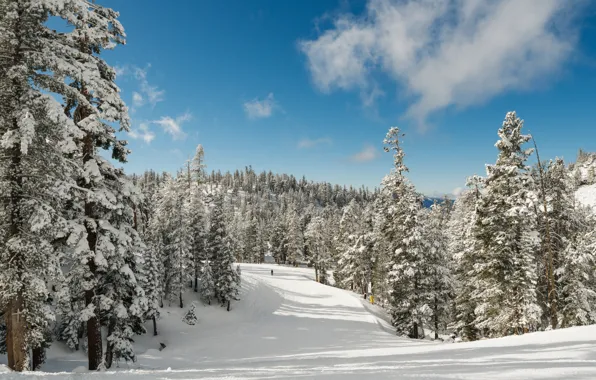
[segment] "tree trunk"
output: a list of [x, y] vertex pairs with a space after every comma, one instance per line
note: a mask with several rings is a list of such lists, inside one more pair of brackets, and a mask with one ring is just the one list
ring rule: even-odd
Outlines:
[[[90, 305], [95, 306], [94, 315], [88, 319], [87, 324], [88, 352], [89, 370], [94, 371], [99, 369], [103, 359], [103, 351], [101, 333], [101, 327], [98, 314], [99, 312], [97, 305], [94, 305], [95, 299], [95, 288], [85, 291], [85, 303], [87, 307]], [[96, 248], [97, 238], [95, 226], [91, 223], [86, 223], [87, 238], [90, 249], [94, 252]], [[93, 204], [87, 203], [85, 206], [85, 214], [89, 219], [94, 219]], [[94, 260], [90, 259], [88, 262], [89, 271], [93, 278], [95, 278], [97, 269]], [[91, 144], [89, 135], [86, 139], [85, 145]]]
[[156, 316], [154, 315], [152, 316], [153, 326], [153, 335], [156, 336], [158, 335], [157, 324], [156, 320]]
[[[113, 361], [113, 354], [114, 344], [108, 340], [108, 342], [105, 355], [105, 365], [106, 369], [107, 369], [111, 368]], [[110, 320], [108, 327], [107, 337], [109, 338], [113, 332], [115, 328], [116, 320], [112, 317]]]
[[229, 313], [230, 310], [230, 306], [231, 302], [229, 299], [227, 302], [227, 310]]
[[182, 291], [180, 291], [179, 296], [179, 304], [180, 308], [183, 308], [184, 306], [183, 304]]
[[435, 340], [439, 338], [438, 331], [438, 302], [436, 294], [435, 293], [434, 300], [434, 322], [435, 336]]
[[418, 331], [418, 324], [419, 323], [415, 322], [413, 324], [412, 338], [414, 339], [418, 339], [419, 336]]
[[195, 260], [195, 264], [194, 281], [194, 292], [198, 292], [198, 285], [199, 269], [198, 260]]
[[40, 369], [42, 364], [45, 362], [45, 350], [44, 348], [40, 346], [41, 347], [37, 347], [32, 350], [32, 370], [35, 371]]
[[8, 365], [10, 369], [20, 372], [26, 370], [28, 361], [26, 347], [24, 340], [25, 328], [26, 327], [24, 319], [22, 315], [22, 297], [19, 295], [11, 302], [7, 308], [6, 313], [4, 318], [6, 323], [7, 332], [6, 333], [6, 342], [8, 361]]
[[[99, 318], [95, 315], [87, 320], [88, 357], [89, 371], [94, 371], [98, 370], [101, 364], [103, 351], [101, 333], [101, 328]], [[85, 292], [85, 300], [87, 305], [93, 304], [95, 294], [93, 290], [89, 290]]]

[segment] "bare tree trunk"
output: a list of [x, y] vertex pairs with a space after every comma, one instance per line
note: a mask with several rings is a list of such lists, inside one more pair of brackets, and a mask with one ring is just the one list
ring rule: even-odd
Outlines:
[[229, 313], [230, 310], [230, 306], [231, 302], [229, 299], [227, 302], [227, 310]]

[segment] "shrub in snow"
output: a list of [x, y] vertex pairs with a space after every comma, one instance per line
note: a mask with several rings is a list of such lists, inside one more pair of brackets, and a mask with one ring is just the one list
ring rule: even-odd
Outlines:
[[193, 303], [190, 308], [185, 315], [182, 321], [189, 325], [194, 325], [197, 323], [198, 319], [195, 313], [195, 306]]

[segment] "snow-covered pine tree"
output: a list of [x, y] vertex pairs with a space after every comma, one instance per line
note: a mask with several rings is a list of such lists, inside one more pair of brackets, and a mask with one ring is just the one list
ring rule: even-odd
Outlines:
[[[73, 28], [66, 38], [70, 48], [59, 50], [71, 54], [72, 71], [63, 77], [70, 78], [69, 91], [65, 91], [65, 114], [72, 118], [82, 136], [77, 136], [77, 152], [71, 155], [72, 162], [77, 162], [82, 169], [77, 175], [77, 182], [80, 192], [79, 201], [72, 204], [71, 213], [73, 220], [69, 241], [76, 241], [76, 250], [71, 258], [71, 270], [68, 283], [80, 283], [84, 292], [84, 307], [79, 316], [86, 325], [88, 344], [89, 369], [95, 370], [101, 367], [103, 363], [101, 331], [102, 313], [109, 315], [121, 314], [122, 308], [111, 309], [118, 306], [118, 302], [101, 293], [106, 279], [111, 277], [108, 272], [115, 273], [122, 271], [125, 261], [123, 247], [129, 247], [132, 241], [137, 240], [126, 210], [132, 202], [122, 171], [114, 169], [111, 163], [100, 155], [99, 149], [110, 151], [113, 159], [125, 163], [128, 152], [125, 141], [118, 140], [113, 125], [118, 124], [121, 130], [127, 130], [129, 126], [127, 108], [120, 97], [118, 87], [114, 84], [115, 72], [100, 56], [102, 50], [110, 49], [124, 42], [124, 31], [117, 19], [119, 13], [95, 3], [91, 4], [85, 0], [73, 0], [66, 4], [51, 2], [68, 14], [66, 18]], [[130, 283], [128, 289], [136, 287], [134, 268], [129, 265], [127, 278]], [[83, 294], [70, 292], [76, 302]]]
[[229, 237], [225, 236], [223, 241], [222, 248], [215, 257], [214, 262], [217, 268], [214, 279], [219, 300], [222, 306], [226, 306], [228, 311], [230, 311], [231, 303], [232, 300], [238, 300], [239, 288], [239, 279], [237, 273], [233, 267], [234, 259], [234, 255], [231, 248], [232, 244]]
[[353, 199], [343, 210], [342, 217], [339, 224], [339, 233], [337, 237], [336, 249], [338, 253], [337, 266], [334, 274], [337, 284], [343, 288], [356, 291], [362, 289], [356, 289], [361, 279], [358, 272], [359, 268], [358, 262], [359, 254], [357, 245], [360, 236], [363, 231], [362, 222], [362, 211], [360, 205]]
[[382, 220], [381, 232], [386, 243], [388, 259], [388, 275], [387, 279], [390, 289], [390, 304], [393, 324], [396, 328], [398, 334], [415, 338], [419, 338], [421, 327], [421, 308], [423, 300], [422, 287], [423, 276], [422, 269], [423, 252], [422, 241], [423, 237], [421, 224], [419, 220], [421, 213], [421, 201], [413, 186], [409, 182], [404, 174], [408, 170], [403, 161], [405, 155], [400, 145], [400, 132], [398, 128], [394, 127], [389, 130], [384, 141], [385, 145], [385, 151], [394, 153], [394, 168], [390, 174], [383, 179], [378, 212]]
[[243, 238], [244, 242], [243, 246], [244, 250], [243, 257], [246, 262], [253, 263], [259, 263], [260, 259], [259, 256], [258, 233], [258, 229], [257, 218], [253, 207], [249, 207], [247, 211], [244, 223], [244, 231]]
[[477, 249], [478, 241], [474, 239], [473, 230], [476, 215], [475, 210], [476, 204], [480, 198], [483, 180], [480, 176], [471, 176], [466, 183], [468, 189], [461, 194], [454, 203], [448, 225], [449, 245], [449, 254], [454, 263], [455, 306], [453, 328], [457, 331], [464, 341], [478, 340], [478, 330], [474, 323], [476, 317], [474, 313], [476, 305], [471, 295], [476, 291], [476, 283], [470, 277], [477, 259]]
[[217, 279], [219, 279], [222, 265], [220, 261], [222, 256], [220, 252], [224, 250], [224, 239], [226, 235], [226, 230], [224, 220], [224, 198], [223, 194], [218, 194], [213, 197], [213, 207], [210, 214], [210, 225], [207, 237], [207, 251], [209, 258], [211, 261], [211, 267], [215, 284], [214, 298], [221, 299], [221, 295], [220, 290], [217, 285]]
[[196, 324], [198, 320], [197, 316], [196, 315], [196, 308], [194, 304], [191, 304], [191, 306], [184, 316], [182, 320], [185, 323], [192, 326]]
[[327, 272], [331, 266], [331, 253], [329, 250], [330, 245], [328, 241], [328, 235], [326, 235], [326, 222], [322, 217], [319, 216], [312, 218], [306, 229], [305, 239], [309, 248], [310, 256], [310, 260], [315, 269], [315, 276], [317, 281], [325, 284], [327, 281]]
[[297, 205], [293, 203], [289, 205], [286, 216], [287, 224], [287, 235], [286, 250], [287, 254], [286, 261], [294, 266], [298, 266], [298, 263], [303, 260], [303, 253], [304, 243], [302, 229], [300, 223]]
[[215, 284], [213, 275], [212, 264], [211, 260], [205, 260], [202, 266], [200, 277], [200, 292], [201, 298], [207, 301], [210, 306], [211, 301], [215, 294]]
[[451, 299], [453, 292], [452, 262], [449, 257], [448, 246], [448, 235], [447, 225], [451, 208], [450, 200], [445, 199], [440, 203], [435, 202], [432, 206], [426, 222], [424, 239], [428, 244], [428, 248], [424, 254], [425, 258], [425, 273], [426, 303], [429, 307], [428, 317], [426, 321], [427, 325], [431, 326], [434, 331], [434, 339], [438, 339], [441, 331], [445, 331], [450, 320], [450, 313]]
[[535, 182], [540, 183], [540, 200], [537, 205], [538, 228], [541, 238], [540, 250], [537, 256], [538, 275], [538, 300], [543, 309], [543, 324], [548, 325], [552, 328], [557, 328], [559, 324], [558, 319], [559, 314], [558, 309], [559, 303], [558, 296], [561, 291], [557, 273], [564, 263], [562, 261], [563, 252], [571, 239], [575, 240], [578, 232], [582, 227], [582, 213], [576, 210], [575, 192], [576, 188], [574, 180], [562, 159], [556, 158], [555, 160], [551, 160], [545, 168], [541, 163], [538, 165], [539, 175]]
[[523, 123], [514, 112], [509, 112], [498, 132], [500, 140], [495, 144], [499, 152], [496, 164], [487, 166], [487, 176], [485, 182], [485, 188], [476, 207], [476, 218], [473, 233], [478, 242], [478, 257], [470, 280], [475, 282], [475, 290], [472, 296], [477, 305], [475, 310], [477, 327], [493, 337], [523, 332], [536, 327], [540, 316], [540, 309], [537, 304], [536, 287], [536, 266], [534, 256], [537, 246], [536, 219], [532, 209], [535, 201], [532, 191], [532, 180], [525, 163], [533, 149], [524, 150], [523, 145], [529, 141], [531, 137], [521, 133]]
[[178, 301], [180, 308], [184, 308], [183, 297], [184, 289], [190, 278], [193, 265], [191, 253], [191, 238], [188, 213], [190, 212], [188, 202], [188, 178], [180, 171], [176, 178], [167, 178], [160, 190], [160, 196], [158, 211], [157, 228], [162, 231], [165, 276], [164, 281], [164, 296], [170, 303]]
[[[42, 347], [49, 322], [55, 317], [46, 302], [48, 295], [47, 282], [60, 283], [60, 255], [55, 251], [65, 238], [66, 222], [61, 212], [65, 203], [69, 201], [72, 187], [71, 174], [76, 166], [66, 160], [64, 155], [71, 155], [76, 148], [74, 141], [81, 136], [73, 122], [65, 117], [62, 108], [50, 94], [63, 95], [75, 92], [64, 83], [64, 78], [80, 72], [81, 67], [70, 49], [76, 30], [61, 34], [48, 28], [46, 22], [50, 16], [71, 21], [75, 14], [84, 14], [86, 10], [78, 8], [81, 4], [75, 1], [64, 4], [60, 2], [21, 0], [2, 0], [0, 6], [0, 191], [3, 196], [0, 214], [0, 284], [0, 310], [4, 311], [7, 327], [8, 367], [18, 371], [38, 367], [43, 356]], [[30, 367], [27, 351], [33, 348], [33, 361]]]
[[192, 235], [191, 244], [191, 254], [193, 259], [194, 275], [194, 291], [198, 292], [198, 281], [203, 263], [207, 259], [205, 249], [206, 226], [205, 203], [203, 188], [205, 180], [205, 166], [204, 151], [203, 146], [199, 144], [196, 149], [195, 155], [192, 160], [189, 168], [190, 172], [191, 184], [189, 210], [188, 214], [190, 219], [189, 223]]
[[105, 368], [110, 368], [114, 360], [134, 361], [135, 357], [133, 345], [133, 336], [145, 333], [144, 323], [148, 305], [143, 286], [145, 281], [143, 252], [147, 249], [136, 230], [135, 210], [142, 198], [140, 192], [124, 174], [120, 168], [113, 172], [116, 176], [118, 182], [112, 186], [119, 208], [113, 214], [109, 221], [109, 226], [100, 221], [99, 225], [101, 229], [106, 228], [106, 233], [99, 235], [97, 249], [101, 249], [104, 259], [109, 264], [102, 279], [102, 283], [100, 287], [100, 305], [110, 304], [102, 318], [107, 324], [107, 342], [105, 358]]
[[237, 299], [239, 282], [238, 281], [236, 272], [233, 268], [234, 256], [232, 249], [233, 244], [230, 238], [227, 236], [223, 218], [223, 210], [224, 194], [216, 196], [213, 209], [211, 215], [211, 222], [208, 239], [208, 249], [213, 261], [213, 277], [215, 285], [215, 296], [223, 306], [227, 305], [227, 310], [230, 310], [231, 300]]
[[572, 235], [567, 237], [565, 248], [559, 257], [560, 264], [555, 273], [557, 280], [559, 307], [558, 321], [561, 327], [581, 326], [596, 323], [596, 277], [594, 271], [596, 263], [596, 235], [595, 231], [596, 223], [595, 217], [590, 210], [579, 208], [573, 211], [575, 218], [579, 223]]

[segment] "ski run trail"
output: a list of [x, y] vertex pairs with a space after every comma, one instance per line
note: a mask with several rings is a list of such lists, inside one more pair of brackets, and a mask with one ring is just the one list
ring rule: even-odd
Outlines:
[[[87, 372], [84, 352], [71, 352], [59, 343], [52, 345], [42, 372], [10, 373], [5, 369], [6, 357], [0, 355], [0, 379], [160, 379], [387, 379], [596, 379], [596, 326], [579, 327], [468, 343], [444, 343], [411, 340], [398, 337], [394, 334], [384, 311], [365, 302], [360, 295], [315, 283], [313, 269], [242, 264], [242, 284], [241, 301], [233, 303], [230, 313], [218, 305], [210, 306], [197, 302], [195, 292], [186, 293], [186, 308], [166, 307], [158, 323], [159, 336], [144, 335], [135, 339], [139, 359], [132, 364], [120, 363], [118, 368], [107, 372]], [[192, 327], [180, 321], [192, 299], [197, 306], [198, 323]], [[167, 346], [163, 351], [157, 350], [161, 342]]]

